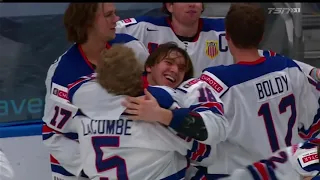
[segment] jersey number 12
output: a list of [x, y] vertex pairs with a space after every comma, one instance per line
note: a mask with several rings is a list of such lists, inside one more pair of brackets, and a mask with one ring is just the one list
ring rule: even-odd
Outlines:
[[[265, 103], [263, 104], [262, 104], [258, 112], [258, 115], [263, 117], [271, 148], [272, 152], [274, 152], [280, 149], [280, 148], [273, 120], [270, 108], [269, 103]], [[293, 94], [291, 94], [287, 96], [282, 98], [278, 106], [279, 111], [280, 115], [286, 112], [288, 107], [292, 108], [291, 109], [291, 115], [288, 120], [287, 131], [285, 138], [285, 143], [287, 147], [291, 146], [292, 134], [292, 130], [296, 120], [296, 111], [295, 98]]]

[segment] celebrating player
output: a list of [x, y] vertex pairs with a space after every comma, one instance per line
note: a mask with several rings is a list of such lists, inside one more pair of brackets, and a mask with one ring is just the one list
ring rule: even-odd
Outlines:
[[[225, 26], [223, 18], [199, 18], [204, 9], [204, 3], [187, 2], [189, 3], [163, 3], [163, 11], [169, 16], [155, 17], [148, 17], [144, 16], [135, 18], [131, 18], [119, 21], [116, 28], [117, 32], [126, 33], [131, 35], [140, 40], [149, 50], [151, 52], [161, 44], [172, 41], [176, 42], [181, 47], [185, 49], [191, 57], [195, 71], [196, 78], [200, 75], [203, 69], [213, 66], [234, 64], [234, 59], [230, 52], [226, 39]], [[302, 62], [296, 61], [298, 64], [306, 74], [310, 74], [315, 80], [320, 81], [320, 70]], [[259, 54], [262, 56], [276, 55], [272, 52], [259, 50]]]
[[[80, 152], [77, 134], [73, 132], [68, 132], [64, 131], [65, 125], [72, 121], [78, 107], [74, 106], [72, 102], [73, 95], [83, 81], [89, 78], [94, 71], [102, 50], [111, 46], [115, 43], [124, 43], [128, 46], [134, 47], [134, 50], [139, 59], [144, 62], [149, 54], [142, 44], [130, 35], [122, 34], [115, 34], [115, 26], [119, 18], [115, 13], [115, 6], [111, 3], [70, 3], [64, 15], [64, 23], [69, 41], [76, 44], [73, 45], [51, 65], [47, 73], [46, 84], [47, 91], [45, 101], [45, 108], [43, 120], [45, 124], [43, 127], [43, 142], [49, 148], [53, 179], [59, 179], [70, 180], [79, 179], [73, 175], [79, 176], [81, 171], [80, 162]], [[87, 179], [82, 172], [83, 179]]]

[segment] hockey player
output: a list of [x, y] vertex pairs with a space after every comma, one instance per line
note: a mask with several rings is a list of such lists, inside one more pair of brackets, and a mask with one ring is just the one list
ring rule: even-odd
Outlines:
[[[236, 64], [228, 66], [224, 66], [212, 67], [205, 69], [200, 79], [212, 84], [216, 92], [223, 101], [225, 105], [225, 114], [231, 125], [230, 135], [226, 141], [221, 143], [217, 146], [217, 151], [218, 157], [213, 165], [208, 168], [208, 174], [228, 174], [237, 168], [267, 157], [272, 153], [280, 149], [304, 141], [298, 133], [302, 127], [313, 127], [318, 122], [314, 120], [314, 116], [317, 112], [318, 107], [317, 98], [308, 82], [308, 79], [297, 64], [293, 60], [283, 57], [279, 57], [262, 58], [256, 51], [259, 43], [263, 36], [265, 20], [263, 9], [250, 4], [233, 4], [226, 17], [226, 37], [231, 52], [235, 59]], [[278, 178], [282, 179], [298, 179], [298, 177], [293, 175], [289, 175]], [[228, 72], [232, 72], [238, 75], [231, 78]]]
[[[205, 8], [203, 3], [188, 2], [190, 3], [163, 3], [163, 11], [169, 16], [155, 17], [151, 17], [141, 16], [141, 17], [125, 19], [117, 22], [116, 32], [126, 33], [131, 35], [140, 40], [148, 49], [150, 53], [161, 44], [166, 42], [173, 41], [186, 50], [192, 59], [196, 78], [200, 75], [203, 69], [213, 66], [234, 64], [234, 58], [230, 53], [230, 49], [225, 38], [226, 34], [225, 31], [224, 18], [200, 18], [201, 14]], [[306, 74], [310, 74], [314, 79], [318, 81], [320, 77], [320, 70], [302, 62], [296, 61]], [[275, 55], [270, 51], [265, 51], [259, 50], [259, 54], [263, 56]]]
[[77, 86], [91, 74], [95, 72], [95, 68], [102, 50], [111, 46], [115, 43], [125, 43], [126, 46], [134, 47], [134, 50], [138, 58], [143, 62], [147, 59], [148, 53], [144, 46], [132, 36], [124, 34], [115, 34], [116, 21], [120, 19], [115, 13], [115, 6], [111, 3], [70, 3], [64, 15], [64, 23], [67, 33], [68, 40], [74, 44], [51, 65], [47, 73], [46, 84], [47, 91], [45, 101], [45, 107], [43, 119], [45, 123], [43, 127], [43, 142], [48, 147], [50, 154], [51, 168], [53, 173], [52, 179], [57, 179], [72, 180], [79, 179], [73, 175], [86, 177], [81, 171], [80, 162], [80, 152], [78, 138], [77, 134], [64, 131], [66, 122], [72, 121], [77, 109], [71, 102], [73, 100], [68, 98], [68, 94], [70, 97], [74, 92], [70, 90]]

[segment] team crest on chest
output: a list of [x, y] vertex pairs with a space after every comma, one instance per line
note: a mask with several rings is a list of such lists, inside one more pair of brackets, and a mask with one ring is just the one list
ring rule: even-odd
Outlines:
[[206, 47], [205, 51], [207, 56], [211, 59], [214, 59], [219, 53], [218, 41], [216, 40], [212, 40], [210, 41], [206, 41]]

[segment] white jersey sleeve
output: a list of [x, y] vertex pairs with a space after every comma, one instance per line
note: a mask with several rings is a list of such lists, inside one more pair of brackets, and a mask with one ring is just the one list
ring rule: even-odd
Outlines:
[[69, 128], [68, 127], [68, 123], [70, 123], [70, 119], [75, 116], [76, 112], [77, 114], [78, 109], [77, 107], [71, 104], [68, 98], [68, 90], [69, 92], [67, 85], [59, 85], [62, 84], [58, 78], [54, 79], [53, 78], [54, 70], [55, 72], [57, 65], [58, 67], [59, 59], [57, 62], [52, 65], [49, 69], [47, 77], [46, 82], [47, 93], [45, 99], [46, 99], [45, 110], [44, 116], [43, 119], [47, 126], [56, 131], [62, 133], [68, 132]]
[[315, 67], [312, 66], [303, 62], [296, 60], [293, 61], [298, 64], [302, 70], [306, 75], [309, 75], [311, 72]]
[[319, 102], [320, 96], [320, 83], [315, 81], [309, 76], [305, 77], [306, 76], [300, 76], [300, 79], [297, 80], [296, 87], [297, 85], [296, 90], [301, 92], [300, 93], [300, 103], [297, 103], [298, 108], [302, 109], [303, 110], [309, 113], [306, 113], [302, 115], [300, 115], [299, 122], [299, 126], [298, 128], [299, 132], [299, 136], [305, 140], [309, 139], [310, 138], [314, 138], [319, 137], [319, 131], [318, 131], [320, 124], [320, 100]]
[[[76, 127], [73, 127], [72, 120], [73, 116], [78, 112], [78, 108], [71, 104], [68, 99], [68, 86], [59, 85], [59, 79], [53, 79], [53, 75], [59, 62], [61, 58], [60, 58], [50, 67], [47, 75], [46, 84], [47, 91], [45, 99], [46, 100], [43, 120], [45, 123], [42, 128], [43, 134], [43, 143], [48, 147], [49, 153], [55, 158], [50, 158], [51, 164], [52, 166], [56, 167], [57, 172], [61, 170], [58, 169], [65, 169], [69, 173], [73, 175], [79, 175], [81, 171], [80, 164], [80, 157], [79, 144], [77, 140], [78, 138], [77, 134], [75, 133]], [[64, 172], [63, 170], [60, 172]]]
[[206, 128], [208, 132], [208, 138], [203, 141], [198, 141], [202, 143], [211, 145], [216, 144], [227, 139], [228, 133], [229, 122], [225, 119], [224, 114], [223, 104], [221, 100], [215, 93], [211, 86], [202, 80], [193, 78], [188, 80], [184, 82], [177, 88], [176, 88], [179, 93], [180, 97], [178, 99], [178, 104], [182, 107], [187, 107], [191, 111], [197, 112], [202, 118], [205, 124]]

